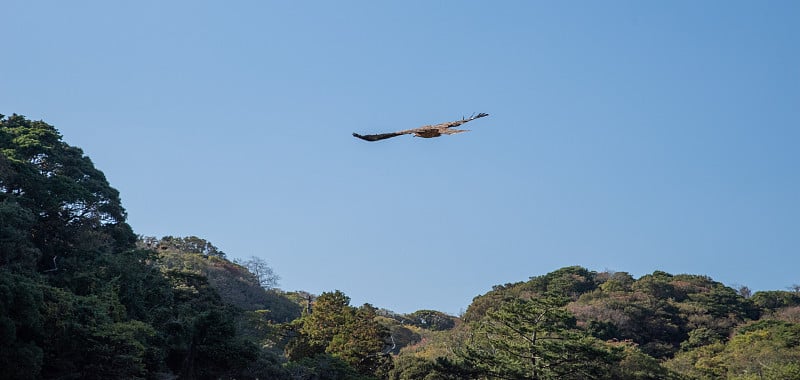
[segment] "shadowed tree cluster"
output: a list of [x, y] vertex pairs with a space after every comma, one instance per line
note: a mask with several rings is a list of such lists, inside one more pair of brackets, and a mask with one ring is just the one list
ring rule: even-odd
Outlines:
[[[257, 343], [238, 333], [236, 322], [241, 310], [224, 301], [202, 273], [164, 266], [158, 250], [137, 248], [137, 238], [128, 224], [118, 193], [82, 151], [65, 143], [55, 128], [41, 121], [31, 121], [19, 115], [0, 117], [0, 288], [0, 363], [4, 377], [19, 379], [56, 378], [108, 379], [113, 378], [206, 378], [243, 377], [272, 358]], [[196, 238], [169, 239], [169, 247], [217, 257], [225, 256], [209, 243]]]

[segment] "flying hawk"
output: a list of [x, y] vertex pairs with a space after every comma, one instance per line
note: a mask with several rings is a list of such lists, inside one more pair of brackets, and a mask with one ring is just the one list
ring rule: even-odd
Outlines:
[[463, 118], [460, 120], [433, 125], [427, 125], [422, 127], [390, 133], [367, 135], [361, 135], [353, 132], [353, 136], [368, 141], [377, 141], [407, 134], [412, 134], [417, 137], [430, 138], [437, 137], [443, 135], [449, 135], [469, 131], [467, 130], [449, 129], [455, 127], [456, 127], [468, 122], [489, 115], [486, 113], [480, 113], [467, 118]]

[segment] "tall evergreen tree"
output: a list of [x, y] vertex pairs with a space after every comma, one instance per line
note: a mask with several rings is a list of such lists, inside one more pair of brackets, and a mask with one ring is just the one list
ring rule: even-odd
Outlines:
[[359, 308], [349, 306], [350, 298], [340, 291], [325, 292], [317, 298], [310, 313], [289, 325], [296, 334], [287, 346], [287, 355], [292, 361], [318, 357], [326, 354], [342, 360], [361, 373], [366, 375], [387, 372], [390, 361], [388, 354], [389, 331], [376, 321], [377, 314], [375, 308], [367, 304]]
[[556, 298], [534, 298], [525, 300], [517, 298], [508, 300], [496, 310], [490, 310], [484, 318], [473, 325], [473, 337], [461, 355], [464, 360], [487, 377], [505, 379], [529, 379], [533, 380], [556, 379], [602, 379], [609, 373], [610, 365], [619, 359], [619, 351], [609, 347], [576, 328], [575, 318], [563, 308], [564, 301]]

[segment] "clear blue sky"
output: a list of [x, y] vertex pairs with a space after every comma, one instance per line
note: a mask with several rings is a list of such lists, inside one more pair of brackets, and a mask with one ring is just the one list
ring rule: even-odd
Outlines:
[[[521, 281], [570, 265], [642, 275], [653, 272], [704, 274], [729, 285], [740, 284], [755, 290], [782, 289], [800, 282], [800, 6], [798, 1], [570, 1], [405, 1], [401, 2], [173, 1], [3, 1], [0, 28], [0, 114], [16, 113], [57, 126], [68, 143], [83, 148], [119, 191], [135, 232], [150, 236], [201, 236], [233, 257], [259, 256], [267, 260], [281, 277], [282, 290], [345, 291], [356, 305], [366, 302], [402, 313], [431, 308], [455, 314], [496, 284]], [[351, 132], [380, 133], [452, 120], [480, 111], [491, 115], [466, 125], [473, 132], [434, 139], [403, 137], [372, 143], [354, 139]]]

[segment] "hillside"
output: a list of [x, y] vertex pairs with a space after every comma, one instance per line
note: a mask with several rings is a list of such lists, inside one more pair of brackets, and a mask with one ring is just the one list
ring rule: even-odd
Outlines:
[[[703, 275], [674, 275], [658, 271], [637, 279], [624, 272], [594, 272], [581, 267], [566, 267], [523, 282], [495, 286], [493, 290], [475, 299], [453, 329], [442, 335], [431, 334], [401, 351], [395, 364], [402, 365], [404, 373], [422, 373], [457, 372], [478, 378], [528, 378], [689, 379], [795, 379], [800, 375], [800, 294], [793, 291], [765, 291], [746, 296]], [[444, 367], [439, 357], [449, 360]], [[419, 378], [414, 375], [396, 378]], [[552, 363], [563, 368], [554, 369]]]
[[152, 238], [137, 236], [127, 221], [118, 193], [79, 148], [66, 144], [53, 126], [16, 115], [0, 118], [0, 365], [3, 377], [17, 379], [452, 379], [800, 379], [800, 292], [780, 290], [755, 292], [728, 287], [706, 276], [657, 272], [636, 278], [624, 272], [597, 272], [578, 266], [563, 268], [519, 282], [500, 285], [473, 300], [463, 316], [453, 316], [430, 309], [402, 315], [368, 305], [352, 306], [348, 295], [336, 290], [317, 295], [277, 290], [265, 262], [230, 261], [225, 252], [197, 236]]

